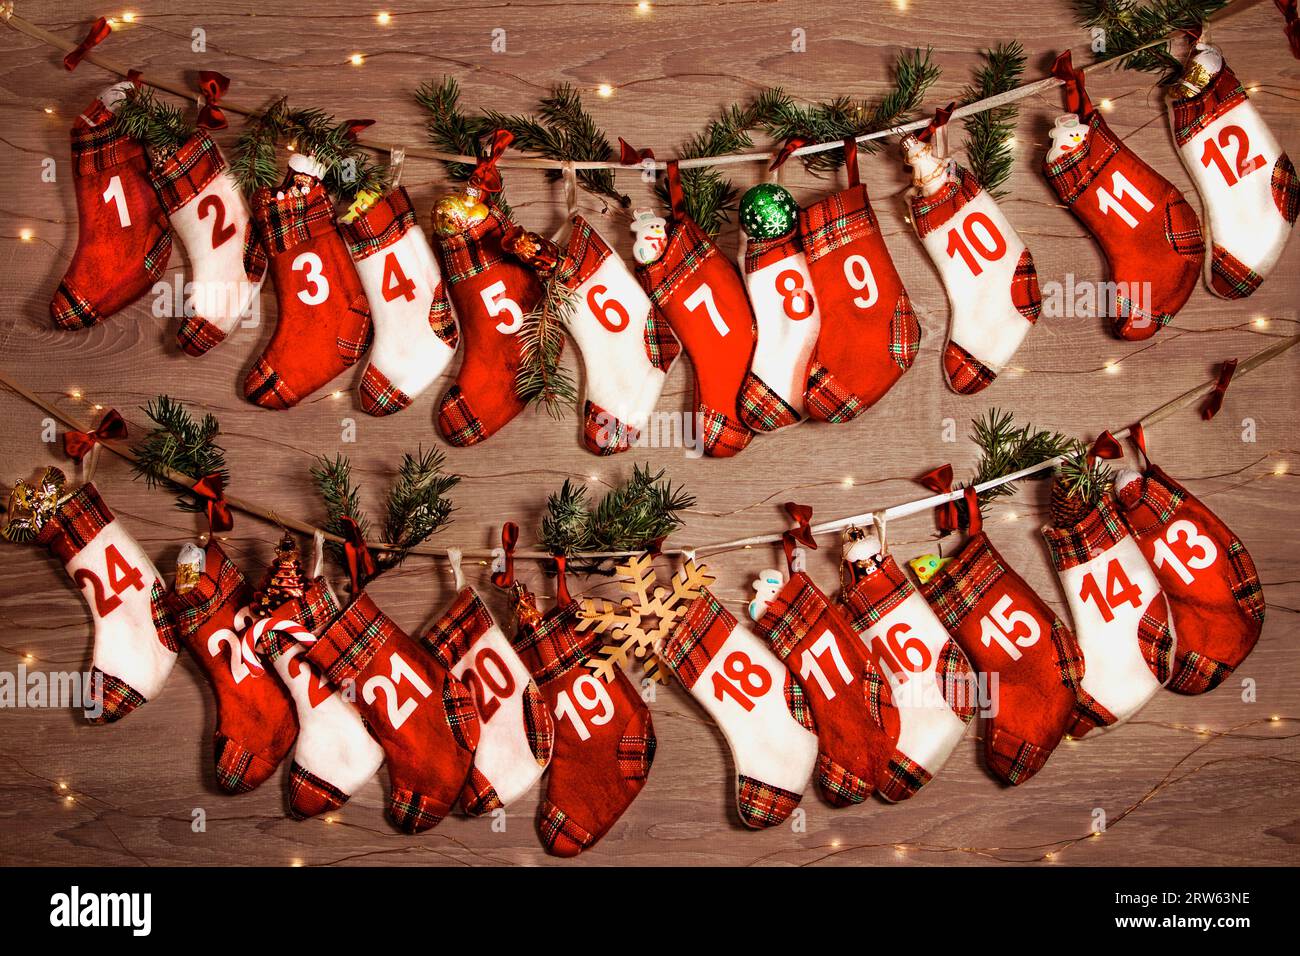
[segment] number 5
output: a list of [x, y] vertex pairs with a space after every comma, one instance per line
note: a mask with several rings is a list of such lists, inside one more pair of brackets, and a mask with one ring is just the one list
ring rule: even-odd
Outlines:
[[502, 334], [515, 334], [522, 328], [524, 316], [519, 305], [505, 294], [506, 288], [504, 281], [498, 281], [481, 290], [480, 295], [489, 317], [496, 317], [504, 313], [510, 316], [508, 320], [499, 322], [495, 329]]

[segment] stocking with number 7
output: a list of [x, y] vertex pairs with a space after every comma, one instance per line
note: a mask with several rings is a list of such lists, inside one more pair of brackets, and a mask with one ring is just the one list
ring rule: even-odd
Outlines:
[[1146, 458], [1145, 436], [1139, 424], [1133, 432], [1145, 463], [1144, 471], [1121, 470], [1114, 483], [1127, 525], [1169, 601], [1177, 643], [1174, 672], [1167, 686], [1183, 694], [1199, 694], [1216, 688], [1249, 654], [1259, 638], [1265, 614], [1262, 586], [1252, 559], [1240, 539], [1193, 494]]

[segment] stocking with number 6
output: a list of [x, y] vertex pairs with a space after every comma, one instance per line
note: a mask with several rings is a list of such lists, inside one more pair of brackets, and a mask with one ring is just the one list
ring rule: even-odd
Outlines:
[[276, 330], [268, 347], [249, 372], [243, 387], [246, 399], [267, 408], [284, 409], [293, 406], [352, 366], [366, 349], [372, 336], [369, 306], [346, 245], [334, 221], [332, 203], [321, 180], [326, 170], [315, 159], [296, 153], [290, 158], [290, 177], [280, 189], [261, 188], [253, 197], [252, 206], [260, 237], [268, 252], [278, 311]]
[[1195, 496], [1146, 458], [1145, 437], [1140, 425], [1133, 430], [1146, 465], [1142, 473], [1126, 470], [1116, 475], [1115, 488], [1127, 524], [1169, 601], [1177, 642], [1174, 672], [1167, 686], [1183, 694], [1200, 694], [1217, 687], [1249, 654], [1259, 638], [1265, 614], [1262, 586], [1252, 559], [1240, 539]]
[[849, 186], [809, 206], [800, 213], [800, 233], [821, 315], [821, 328], [809, 370], [805, 399], [810, 417], [835, 424], [851, 420], [876, 403], [913, 364], [921, 340], [921, 329], [883, 237], [866, 189], [859, 179], [856, 139], [847, 139], [844, 147]]
[[246, 624], [251, 593], [241, 572], [214, 539], [206, 545], [202, 569], [197, 582], [182, 591], [179, 570], [177, 583], [165, 596], [181, 640], [190, 651], [211, 686], [216, 702], [216, 726], [213, 735], [217, 786], [233, 795], [253, 790], [273, 774], [294, 743], [299, 726], [284, 687], [277, 678], [266, 673], [255, 659], [246, 658], [238, 631]]
[[737, 408], [756, 343], [756, 325], [739, 272], [687, 213], [676, 161], [668, 163], [667, 181], [671, 202], [671, 219], [664, 253], [655, 261], [637, 265], [638, 277], [691, 359], [696, 375], [695, 402], [706, 456], [730, 457], [745, 449], [754, 433], [737, 418]]
[[1170, 91], [1171, 125], [1181, 158], [1201, 196], [1211, 248], [1207, 273], [1208, 285], [1216, 295], [1229, 299], [1245, 298], [1255, 291], [1279, 259], [1300, 212], [1300, 183], [1293, 165], [1216, 47], [1199, 42], [1180, 79]]
[[970, 516], [969, 537], [960, 553], [920, 587], [920, 592], [947, 631], [952, 635], [982, 679], [987, 719], [984, 737], [985, 760], [990, 771], [1011, 785], [1023, 783], [1039, 771], [1075, 721], [1075, 710], [1081, 699], [1077, 692], [1084, 673], [1082, 655], [1071, 631], [1004, 560], [984, 533], [975, 489], [967, 488], [966, 499]]
[[948, 384], [958, 394], [972, 394], [986, 388], [1005, 367], [1040, 315], [1041, 301], [1036, 270], [1031, 253], [994, 200], [968, 171], [943, 156], [948, 111], [940, 111], [928, 129], [919, 136], [905, 136], [902, 141], [905, 160], [913, 169], [913, 186], [909, 193], [913, 226], [942, 280], [949, 302], [951, 319], [942, 362]]

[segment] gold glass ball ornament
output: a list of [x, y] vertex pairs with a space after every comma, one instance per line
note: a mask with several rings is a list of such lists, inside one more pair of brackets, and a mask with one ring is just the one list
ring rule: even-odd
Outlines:
[[488, 216], [488, 208], [475, 193], [469, 191], [445, 196], [438, 200], [434, 207], [433, 218], [434, 231], [440, 236], [449, 237], [459, 235]]

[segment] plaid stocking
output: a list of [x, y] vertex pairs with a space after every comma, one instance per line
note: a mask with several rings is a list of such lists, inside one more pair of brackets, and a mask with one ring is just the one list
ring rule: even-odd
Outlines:
[[[1065, 593], [1085, 669], [1079, 686], [1120, 723], [1134, 715], [1171, 677], [1175, 640], [1167, 601], [1147, 561], [1107, 495], [1076, 524], [1066, 528], [1045, 527], [1041, 530]], [[1069, 734], [1079, 738], [1095, 726], [1083, 711]]]
[[374, 325], [374, 348], [359, 385], [360, 406], [369, 414], [380, 416], [403, 410], [445, 371], [454, 356], [459, 337], [437, 261], [418, 223], [407, 191], [400, 186], [381, 198], [354, 221], [341, 226], [368, 301]]
[[272, 775], [293, 744], [299, 727], [283, 684], [246, 659], [236, 628], [246, 620], [250, 591], [241, 572], [214, 539], [206, 545], [205, 566], [196, 586], [181, 594], [172, 588], [165, 597], [181, 640], [190, 651], [211, 686], [216, 702], [216, 726], [214, 733], [217, 784], [226, 793], [236, 794], [251, 791]]
[[439, 406], [438, 426], [444, 438], [455, 447], [480, 443], [501, 429], [523, 410], [524, 404], [513, 388], [520, 361], [519, 330], [542, 294], [535, 272], [502, 251], [501, 236], [509, 221], [494, 207], [488, 216], [456, 236], [435, 238], [450, 296], [464, 341], [462, 362], [454, 384], [446, 391]]
[[468, 777], [479, 734], [478, 720], [468, 689], [381, 612], [364, 592], [327, 628], [307, 654], [306, 661], [338, 689], [351, 680], [357, 687], [357, 707], [383, 747], [390, 774], [389, 818], [405, 833], [418, 833], [436, 826], [453, 806]]
[[655, 753], [656, 739], [649, 710], [625, 674], [616, 668], [613, 682], [605, 682], [592, 675], [585, 666], [604, 638], [594, 632], [577, 633], [579, 603], [575, 601], [558, 607], [534, 622], [522, 620], [512, 641], [531, 672], [554, 719], [554, 742], [545, 796], [539, 811], [538, 830], [547, 852], [569, 858], [595, 845], [613, 826], [645, 785]]
[[78, 117], [71, 130], [74, 182], [78, 219], [78, 240], [69, 269], [62, 280], [49, 308], [55, 326], [67, 330], [93, 326], [139, 299], [164, 272], [173, 245], [166, 215], [150, 183], [145, 148], [118, 128], [116, 113], [105, 102], [119, 104], [129, 83], [110, 88]]
[[[1173, 88], [1169, 105], [1173, 132], [1182, 161], [1201, 196], [1211, 247], [1207, 280], [1213, 293], [1229, 300], [1251, 296], [1279, 259], [1300, 211], [1300, 183], [1293, 165], [1217, 48], [1200, 42], [1185, 69], [1184, 81]], [[1204, 86], [1187, 85], [1194, 77], [1204, 81]]]
[[267, 257], [254, 231], [248, 206], [220, 151], [206, 131], [200, 130], [151, 172], [152, 183], [189, 258], [192, 272], [194, 312], [183, 317], [176, 337], [181, 348], [190, 355], [202, 355], [229, 335], [257, 298], [267, 270]]
[[[1083, 673], [1083, 660], [1073, 634], [1019, 575], [1009, 567], [981, 529], [979, 510], [973, 489], [967, 489], [970, 518], [969, 538], [959, 554], [920, 587], [920, 592], [984, 680], [990, 705], [984, 739], [986, 764], [993, 773], [1011, 785], [1021, 784], [1040, 770], [1075, 721], [1075, 708], [1084, 704], [1077, 692]], [[1091, 705], [1097, 723], [1114, 722]]]
[[467, 815], [478, 816], [507, 806], [528, 791], [541, 777], [550, 759], [553, 740], [553, 727], [550, 713], [528, 670], [493, 619], [485, 605], [471, 588], [461, 590], [450, 608], [421, 640], [434, 657], [470, 690], [481, 728], [472, 768], [460, 801]]
[[835, 423], [850, 421], [878, 401], [911, 366], [919, 349], [921, 329], [882, 235], [865, 186], [859, 182], [856, 141], [850, 138], [844, 146], [850, 186], [804, 209], [800, 216], [800, 234], [813, 284], [820, 301], [821, 325], [805, 389], [808, 414], [815, 419]]
[[572, 233], [557, 277], [575, 292], [576, 309], [567, 326], [583, 356], [586, 390], [583, 412], [583, 440], [588, 450], [599, 455], [612, 455], [632, 447], [653, 412], [671, 364], [681, 348], [621, 258], [582, 216], [572, 217]]
[[356, 708], [340, 691], [332, 690], [326, 680], [304, 660], [314, 639], [338, 616], [338, 607], [324, 579], [316, 578], [307, 588], [302, 598], [277, 607], [271, 616], [253, 623], [242, 639], [253, 643], [258, 657], [273, 666], [293, 699], [299, 730], [291, 765], [288, 794], [290, 815], [299, 820], [336, 810], [377, 773], [384, 760], [384, 751], [371, 735]]
[[174, 625], [167, 611], [164, 588], [157, 571], [141, 547], [114, 516], [92, 484], [85, 484], [64, 501], [41, 529], [36, 540], [64, 563], [66, 570], [86, 598], [95, 625], [92, 671], [93, 706], [99, 714], [87, 717], [92, 724], [116, 721], [159, 694], [177, 659], [179, 648]]
[[815, 780], [826, 801], [837, 807], [864, 802], [883, 780], [899, 736], [899, 716], [887, 684], [842, 615], [805, 573], [794, 572], [755, 626], [757, 632], [797, 677], [817, 727], [819, 746]]
[[[270, 268], [275, 287], [278, 315], [275, 333], [269, 346], [250, 371], [243, 386], [246, 399], [273, 410], [292, 407], [354, 364], [368, 346], [372, 334], [369, 307], [347, 247], [335, 225], [331, 200], [317, 177], [304, 197], [284, 190], [280, 199], [274, 189], [260, 188], [253, 198], [253, 214], [262, 240], [270, 256]], [[324, 175], [318, 162], [297, 153], [290, 160], [290, 168], [299, 173]]]
[[638, 275], [652, 302], [660, 310], [691, 359], [696, 374], [695, 401], [705, 455], [728, 458], [745, 449], [754, 434], [736, 418], [743, 385], [755, 347], [756, 327], [740, 275], [698, 225], [686, 215], [676, 164], [670, 162], [668, 172], [669, 193], [673, 197], [672, 216], [664, 252], [655, 262], [637, 265]]
[[1148, 462], [1144, 472], [1122, 471], [1116, 477], [1116, 490], [1127, 524], [1169, 601], [1177, 643], [1173, 677], [1167, 686], [1181, 693], [1200, 694], [1215, 688], [1245, 659], [1258, 641], [1265, 613], [1262, 587], [1252, 559], [1239, 538], [1197, 498], [1157, 466]]
[[893, 559], [887, 555], [871, 565], [844, 591], [844, 610], [872, 660], [888, 680], [899, 721], [898, 743], [878, 784], [879, 794], [894, 803], [912, 796], [942, 768], [975, 712], [977, 691], [969, 662]]
[[662, 652], [662, 657], [722, 731], [731, 750], [737, 773], [737, 806], [742, 823], [753, 828], [767, 828], [784, 822], [798, 805], [809, 782], [818, 754], [818, 738], [801, 689], [791, 673], [763, 642], [741, 624], [706, 590], [690, 607]]
[[1195, 289], [1204, 256], [1204, 243], [1197, 216], [1177, 189], [1143, 161], [1111, 129], [1087, 97], [1083, 72], [1073, 67], [1068, 49], [1057, 59], [1053, 74], [1065, 80], [1066, 109], [1071, 111], [1058, 119], [1052, 134], [1054, 144], [1044, 160], [1044, 173], [1055, 192], [1099, 243], [1108, 262], [1117, 293], [1105, 303], [1116, 334], [1131, 341], [1149, 338], [1172, 319]]

